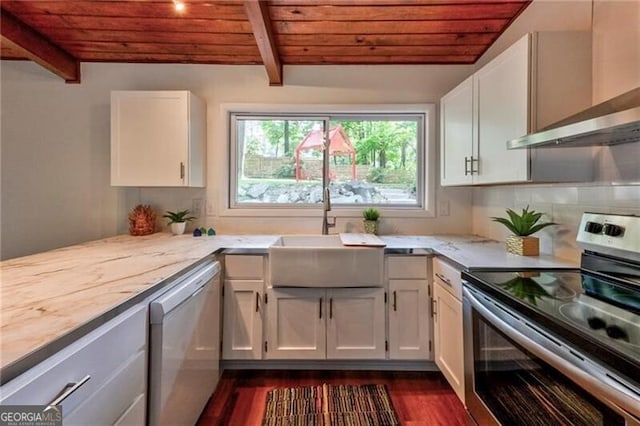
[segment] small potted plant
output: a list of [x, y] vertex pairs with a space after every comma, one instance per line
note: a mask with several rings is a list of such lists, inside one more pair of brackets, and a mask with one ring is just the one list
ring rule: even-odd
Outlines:
[[524, 256], [537, 256], [539, 253], [539, 238], [529, 236], [535, 233], [546, 227], [557, 224], [553, 222], [538, 223], [543, 214], [529, 209], [529, 205], [523, 209], [521, 215], [508, 208], [506, 212], [509, 218], [492, 217], [492, 220], [500, 223], [507, 227], [514, 235], [507, 236], [506, 245], [508, 252]]
[[186, 223], [196, 218], [192, 216], [189, 216], [190, 212], [189, 210], [184, 210], [175, 212], [167, 211], [167, 213], [163, 215], [163, 217], [169, 219], [168, 225], [170, 225], [172, 233], [175, 235], [180, 235], [184, 233], [186, 227]]
[[376, 208], [371, 207], [363, 210], [363, 217], [364, 229], [366, 233], [374, 234], [378, 234], [378, 221], [380, 214]]

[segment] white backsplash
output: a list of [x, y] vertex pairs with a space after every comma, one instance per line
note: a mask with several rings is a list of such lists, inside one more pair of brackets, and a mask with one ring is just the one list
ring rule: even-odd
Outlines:
[[490, 220], [494, 216], [505, 216], [505, 208], [521, 209], [527, 206], [537, 211], [545, 213], [544, 219], [558, 223], [558, 226], [549, 227], [536, 234], [541, 240], [541, 252], [555, 255], [568, 260], [579, 261], [580, 251], [575, 242], [578, 227], [582, 213], [588, 211], [595, 212], [640, 215], [640, 142], [609, 147], [595, 147], [595, 160], [593, 165], [584, 165], [593, 168], [597, 178], [593, 183], [503, 186], [473, 188], [473, 204], [472, 227], [473, 233], [498, 240], [503, 241], [509, 233], [505, 227]]

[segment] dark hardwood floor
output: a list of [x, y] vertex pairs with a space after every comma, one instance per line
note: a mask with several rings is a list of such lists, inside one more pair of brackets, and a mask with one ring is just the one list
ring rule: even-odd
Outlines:
[[222, 425], [253, 426], [260, 426], [264, 408], [266, 393], [273, 388], [303, 386], [326, 383], [339, 384], [364, 384], [371, 383], [386, 384], [392, 399], [395, 410], [402, 424], [407, 426], [418, 425], [468, 425], [464, 407], [440, 372], [390, 372], [346, 371], [254, 370], [226, 370], [223, 374], [216, 390], [201, 416], [197, 425], [204, 426]]

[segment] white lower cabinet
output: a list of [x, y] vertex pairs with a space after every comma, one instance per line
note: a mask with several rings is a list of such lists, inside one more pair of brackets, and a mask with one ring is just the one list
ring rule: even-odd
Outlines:
[[265, 358], [270, 359], [385, 359], [385, 341], [384, 288], [299, 289], [285, 288], [272, 288], [267, 291], [267, 314]]
[[262, 359], [262, 331], [263, 325], [262, 302], [264, 282], [260, 280], [225, 280], [224, 285], [223, 359], [236, 360]]
[[114, 426], [138, 426], [144, 423], [146, 407], [146, 395], [142, 394], [141, 393], [114, 424]]
[[267, 294], [267, 317], [266, 338], [267, 344], [265, 358], [270, 359], [321, 359], [325, 357], [326, 339], [325, 309], [326, 293], [325, 289], [291, 288], [283, 288], [281, 289], [268, 289]]
[[131, 308], [102, 325], [4, 385], [0, 389], [0, 405], [50, 405], [55, 401], [62, 406], [64, 425], [87, 424], [113, 424], [125, 418], [129, 424], [144, 424], [146, 411], [147, 367], [147, 304], [140, 304]]
[[[139, 401], [140, 396], [144, 396], [146, 376], [146, 353], [142, 351], [123, 368], [116, 372], [113, 378], [69, 414], [65, 413], [64, 420], [64, 425], [88, 425], [96, 422], [101, 423], [101, 419], [120, 419], [125, 412]], [[140, 424], [144, 422], [144, 410], [139, 410], [129, 413], [130, 420]]]
[[430, 354], [429, 341], [429, 330], [430, 326], [429, 309], [428, 284], [425, 280], [393, 280], [389, 281], [389, 301], [388, 305], [389, 319], [389, 359], [423, 360], [428, 359]]
[[458, 295], [461, 290], [461, 282], [460, 271], [441, 260], [436, 258], [434, 262], [433, 310], [434, 330], [435, 362], [460, 399], [464, 404], [464, 379], [462, 306], [462, 302]]
[[350, 289], [335, 289], [327, 290], [327, 296], [329, 307], [327, 322], [327, 359], [385, 359], [385, 323], [384, 288], [352, 288]]
[[386, 260], [386, 268], [388, 280], [388, 301], [387, 305], [388, 319], [388, 333], [389, 359], [396, 360], [408, 360], [425, 361], [431, 359], [431, 317], [429, 312], [430, 288], [430, 257], [423, 255], [389, 255]]

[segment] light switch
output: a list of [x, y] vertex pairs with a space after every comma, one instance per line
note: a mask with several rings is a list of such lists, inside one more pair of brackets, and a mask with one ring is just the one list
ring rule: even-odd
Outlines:
[[450, 212], [449, 200], [442, 200], [438, 202], [438, 215], [441, 216], [449, 216]]
[[199, 198], [196, 198], [192, 200], [192, 202], [191, 213], [194, 217], [199, 218], [202, 216], [203, 212], [203, 199]]
[[207, 199], [206, 202], [206, 215], [209, 216], [215, 216], [214, 205], [212, 201]]

